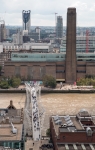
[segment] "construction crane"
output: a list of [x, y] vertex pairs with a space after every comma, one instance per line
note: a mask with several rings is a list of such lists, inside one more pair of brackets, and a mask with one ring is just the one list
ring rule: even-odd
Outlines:
[[89, 51], [89, 32], [90, 31], [86, 30], [86, 53], [90, 52]]

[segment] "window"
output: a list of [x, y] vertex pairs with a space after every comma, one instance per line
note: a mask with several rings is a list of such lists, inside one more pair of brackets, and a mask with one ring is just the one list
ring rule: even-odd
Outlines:
[[65, 136], [63, 136], [63, 139], [65, 139]]
[[77, 73], [86, 73], [86, 71], [84, 70], [77, 70]]
[[64, 73], [66, 71], [64, 70], [60, 70], [56, 71], [56, 73]]

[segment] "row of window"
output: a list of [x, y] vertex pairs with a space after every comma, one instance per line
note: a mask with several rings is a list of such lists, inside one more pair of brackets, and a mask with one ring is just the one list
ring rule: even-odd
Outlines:
[[77, 70], [77, 73], [86, 73], [86, 71], [84, 70]]
[[77, 56], [77, 58], [95, 58], [95, 56]]
[[56, 71], [56, 73], [65, 73], [65, 70], [58, 70], [60, 71]]
[[[86, 71], [84, 70], [77, 70], [77, 73], [86, 73]], [[56, 71], [56, 73], [65, 73], [65, 70], [61, 71]]]
[[83, 60], [85, 59], [77, 59], [77, 61], [95, 61], [95, 60], [91, 59]]
[[[29, 57], [31, 56], [25, 55], [18, 55], [14, 54], [13, 56], [12, 54], [12, 57], [19, 58], [33, 58], [33, 56]], [[66, 56], [58, 56], [54, 57], [49, 57], [54, 59], [55, 58], [64, 58]], [[48, 58], [45, 56], [40, 56], [42, 57], [37, 57], [38, 58]], [[36, 57], [35, 57], [35, 58], [36, 58]]]

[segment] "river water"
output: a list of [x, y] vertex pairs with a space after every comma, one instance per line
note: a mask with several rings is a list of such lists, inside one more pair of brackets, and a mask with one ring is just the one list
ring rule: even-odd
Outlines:
[[[42, 134], [45, 135], [46, 129], [49, 128], [49, 117], [52, 115], [65, 115], [63, 114], [74, 115], [72, 114], [76, 115], [81, 109], [85, 108], [90, 113], [95, 115], [95, 94], [62, 94], [58, 93], [56, 94], [42, 94], [39, 102], [40, 106], [44, 108], [45, 111], [43, 117], [43, 127]], [[15, 94], [8, 94], [0, 93], [0, 108], [6, 108], [9, 104], [10, 100], [13, 100], [13, 103], [16, 108], [19, 108], [24, 107], [26, 95], [22, 93]]]

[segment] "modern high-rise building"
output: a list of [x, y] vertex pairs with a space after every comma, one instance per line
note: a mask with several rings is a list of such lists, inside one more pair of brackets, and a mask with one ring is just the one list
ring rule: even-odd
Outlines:
[[63, 20], [62, 16], [57, 16], [56, 31], [56, 37], [58, 38], [62, 38], [63, 36]]
[[31, 11], [29, 10], [27, 11], [23, 10], [22, 13], [23, 26], [23, 30], [28, 30], [29, 33], [31, 29]]
[[1, 41], [1, 25], [0, 27], [0, 43]]
[[38, 33], [39, 41], [40, 39], [40, 28], [38, 27], [36, 27], [35, 30], [36, 33]]
[[6, 31], [5, 24], [4, 23], [0, 25], [0, 41], [3, 42], [6, 38]]

